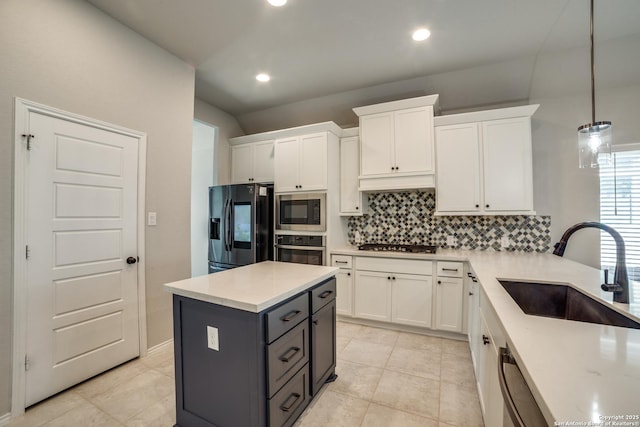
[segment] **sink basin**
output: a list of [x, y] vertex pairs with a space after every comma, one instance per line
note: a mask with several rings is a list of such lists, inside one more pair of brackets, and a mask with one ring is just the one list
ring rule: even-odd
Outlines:
[[629, 318], [567, 285], [557, 284], [499, 280], [502, 285], [512, 298], [526, 314], [615, 326], [640, 329], [640, 323]]

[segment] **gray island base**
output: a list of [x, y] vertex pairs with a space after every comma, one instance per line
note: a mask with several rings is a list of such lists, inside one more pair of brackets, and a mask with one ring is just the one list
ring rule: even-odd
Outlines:
[[[335, 340], [335, 305], [336, 285], [334, 268], [270, 262], [266, 262], [166, 285], [167, 289], [174, 293], [173, 302], [176, 395], [176, 426], [185, 427], [237, 426], [276, 427], [292, 425], [325, 383], [335, 378], [336, 351]], [[259, 301], [255, 303], [256, 311], [234, 307], [250, 297], [244, 298], [239, 294], [256, 295], [250, 291], [252, 286], [270, 286], [272, 290], [259, 298], [269, 301], [268, 306]], [[256, 283], [239, 285], [242, 280], [261, 273], [267, 273]], [[209, 280], [207, 287], [197, 285], [189, 287], [189, 280]], [[277, 280], [291, 283], [283, 293], [282, 284], [271, 286]], [[225, 285], [233, 282], [236, 290], [225, 289]], [[281, 292], [282, 297], [274, 297], [274, 292]], [[233, 300], [226, 300], [231, 294], [236, 293]], [[238, 286], [244, 288], [238, 294]]]

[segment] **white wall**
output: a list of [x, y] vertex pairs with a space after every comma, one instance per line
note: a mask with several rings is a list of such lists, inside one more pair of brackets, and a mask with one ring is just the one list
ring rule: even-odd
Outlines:
[[208, 274], [208, 217], [208, 187], [212, 186], [214, 181], [215, 165], [214, 149], [217, 129], [207, 124], [194, 120], [193, 125], [193, 133], [191, 183], [191, 276], [194, 277]]
[[229, 139], [238, 136], [244, 135], [244, 132], [234, 117], [223, 111], [207, 103], [195, 98], [194, 116], [196, 120], [213, 125], [218, 129], [215, 152], [216, 166], [214, 181], [214, 185], [222, 185], [230, 183], [231, 175], [231, 163]]
[[146, 209], [158, 212], [158, 225], [146, 231], [146, 265], [148, 345], [152, 346], [172, 338], [171, 296], [161, 288], [163, 283], [188, 277], [190, 273], [190, 176], [194, 81], [193, 68], [115, 21], [82, 0], [1, 0], [0, 6], [0, 314], [0, 416], [10, 411], [11, 361], [12, 269], [12, 220], [14, 96], [23, 98], [148, 133]]

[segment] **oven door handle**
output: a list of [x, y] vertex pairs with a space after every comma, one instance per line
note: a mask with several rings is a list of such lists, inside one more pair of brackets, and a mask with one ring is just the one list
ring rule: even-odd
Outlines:
[[322, 251], [324, 252], [326, 248], [323, 246], [304, 246], [286, 245], [282, 245], [276, 244], [275, 246], [276, 248], [289, 249], [301, 250], [314, 251]]

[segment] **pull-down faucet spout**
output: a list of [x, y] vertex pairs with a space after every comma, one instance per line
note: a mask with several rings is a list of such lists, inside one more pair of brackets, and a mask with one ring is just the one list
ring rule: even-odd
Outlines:
[[584, 228], [597, 228], [607, 232], [612, 236], [616, 244], [616, 263], [614, 277], [614, 282], [610, 284], [605, 283], [600, 286], [605, 291], [613, 292], [613, 298], [615, 302], [629, 304], [629, 283], [626, 265], [625, 250], [625, 246], [623, 238], [616, 230], [609, 226], [598, 222], [583, 222], [575, 225], [566, 230], [562, 236], [560, 241], [555, 244], [553, 254], [562, 257], [566, 248], [569, 238], [577, 231]]

